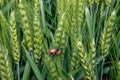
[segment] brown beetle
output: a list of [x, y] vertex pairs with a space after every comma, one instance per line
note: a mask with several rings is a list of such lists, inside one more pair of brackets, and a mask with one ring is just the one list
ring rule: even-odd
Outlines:
[[55, 55], [57, 53], [58, 49], [55, 48], [51, 48], [49, 51], [50, 55]]
[[50, 55], [59, 55], [63, 52], [62, 51], [56, 48], [51, 48], [49, 51]]
[[56, 52], [56, 55], [60, 55], [62, 52], [63, 51], [59, 50]]

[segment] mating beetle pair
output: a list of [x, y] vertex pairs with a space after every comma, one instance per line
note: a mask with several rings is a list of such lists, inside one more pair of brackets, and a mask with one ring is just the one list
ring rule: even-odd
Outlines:
[[50, 56], [51, 55], [58, 56], [62, 53], [62, 51], [56, 48], [51, 48], [49, 51]]

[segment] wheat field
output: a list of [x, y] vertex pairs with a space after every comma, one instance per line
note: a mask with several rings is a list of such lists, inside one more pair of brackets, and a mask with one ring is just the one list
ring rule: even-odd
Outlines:
[[120, 55], [120, 0], [0, 0], [0, 80], [120, 80], [120, 59], [119, 61]]

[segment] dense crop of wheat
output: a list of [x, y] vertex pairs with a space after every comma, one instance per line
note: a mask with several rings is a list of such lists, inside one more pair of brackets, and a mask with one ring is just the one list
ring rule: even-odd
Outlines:
[[119, 61], [120, 55], [120, 0], [17, 0], [0, 0], [0, 80], [119, 80], [120, 78], [120, 59]]

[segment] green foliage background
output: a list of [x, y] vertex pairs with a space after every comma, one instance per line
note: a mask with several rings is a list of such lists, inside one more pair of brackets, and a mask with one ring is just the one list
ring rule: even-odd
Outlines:
[[[120, 59], [119, 61], [120, 53], [120, 0], [0, 0], [0, 58], [0, 79], [3, 80], [120, 80]], [[62, 51], [61, 55], [49, 55], [49, 51], [52, 47]]]

